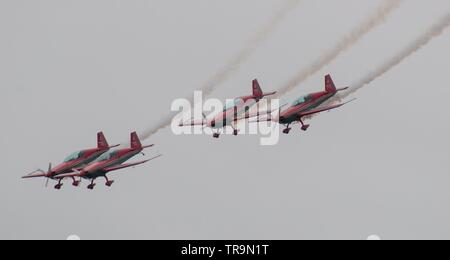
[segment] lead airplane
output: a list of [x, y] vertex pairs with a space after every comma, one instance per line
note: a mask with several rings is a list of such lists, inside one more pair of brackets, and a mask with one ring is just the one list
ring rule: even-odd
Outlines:
[[289, 134], [291, 130], [291, 125], [298, 122], [302, 125], [301, 129], [306, 132], [310, 126], [310, 125], [304, 123], [303, 118], [311, 116], [323, 112], [332, 110], [341, 107], [346, 104], [354, 100], [348, 102], [329, 106], [321, 107], [324, 103], [328, 101], [341, 91], [347, 90], [348, 87], [337, 89], [330, 75], [325, 75], [325, 91], [313, 93], [300, 98], [294, 101], [290, 107], [284, 111], [280, 111], [279, 116], [274, 118], [270, 117], [263, 119], [259, 118], [250, 122], [274, 121], [286, 127], [282, 133]]
[[[99, 132], [97, 135], [97, 148], [88, 149], [75, 152], [70, 155], [60, 164], [53, 168], [50, 162], [47, 173], [40, 169], [22, 178], [26, 179], [31, 178], [47, 178], [46, 186], [48, 185], [48, 181], [51, 179], [55, 180], [58, 175], [71, 172], [75, 169], [84, 167], [90, 163], [94, 161], [102, 155], [107, 152], [112, 148], [119, 146], [117, 145], [113, 146], [109, 146], [107, 141], [103, 133]], [[73, 185], [78, 186], [80, 182], [74, 180]]]
[[120, 149], [106, 153], [101, 156], [96, 160], [87, 166], [80, 170], [74, 169], [74, 172], [60, 175], [56, 177], [60, 181], [55, 187], [55, 189], [61, 189], [63, 179], [68, 178], [78, 178], [91, 180], [91, 182], [87, 188], [92, 190], [96, 186], [95, 181], [96, 179], [101, 177], [106, 179], [106, 186], [110, 187], [115, 182], [107, 177], [107, 173], [143, 164], [149, 161], [157, 158], [162, 155], [159, 155], [150, 159], [126, 164], [125, 162], [137, 155], [147, 148], [153, 147], [155, 145], [142, 146], [142, 145], [136, 132], [131, 133], [131, 144], [129, 148]]
[[[248, 111], [262, 99], [267, 96], [271, 96], [277, 93], [277, 92], [264, 93], [261, 88], [259, 83], [256, 78], [252, 83], [253, 94], [248, 96], [239, 97], [230, 102], [224, 107], [223, 112], [216, 115], [209, 120], [205, 114], [203, 114], [203, 120], [192, 120], [187, 123], [182, 123], [179, 125], [180, 127], [189, 126], [202, 126], [217, 130], [213, 135], [214, 138], [219, 138], [221, 133], [221, 129], [230, 126], [234, 129], [233, 134], [237, 136], [239, 131], [236, 125], [239, 120], [247, 119], [260, 115], [259, 110], [256, 114], [252, 114]], [[274, 112], [271, 111], [267, 113]]]

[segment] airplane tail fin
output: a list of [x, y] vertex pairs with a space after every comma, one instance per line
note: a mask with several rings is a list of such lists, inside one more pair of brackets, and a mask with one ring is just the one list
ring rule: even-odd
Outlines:
[[331, 76], [332, 75], [326, 75], [325, 78], [325, 90], [328, 92], [336, 92], [337, 90], [336, 86], [335, 85]]
[[105, 149], [109, 147], [109, 145], [103, 133], [104, 132], [100, 132], [97, 134], [97, 138], [98, 148]]
[[140, 140], [136, 132], [133, 132], [131, 135], [131, 148], [133, 148], [137, 149], [142, 148], [142, 145]]
[[253, 97], [257, 99], [259, 99], [276, 94], [276, 92], [266, 93], [263, 92], [261, 87], [257, 79], [256, 79], [254, 80], [253, 81], [252, 87], [253, 89]]
[[262, 97], [264, 93], [263, 92], [257, 79], [253, 80], [253, 96], [256, 97]]

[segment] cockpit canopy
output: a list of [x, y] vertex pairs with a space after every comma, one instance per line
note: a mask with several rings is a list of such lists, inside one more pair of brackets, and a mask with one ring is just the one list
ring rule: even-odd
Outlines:
[[239, 105], [243, 103], [243, 100], [241, 98], [237, 98], [232, 101], [228, 102], [224, 108], [224, 112], [228, 111], [230, 109]]
[[64, 163], [70, 162], [73, 161], [80, 159], [83, 156], [84, 152], [82, 151], [77, 152], [73, 153], [67, 157], [64, 161]]
[[292, 103], [292, 106], [298, 106], [306, 102], [310, 101], [313, 97], [310, 95], [306, 96], [300, 98], [296, 100]]
[[117, 152], [115, 151], [110, 151], [112, 152], [108, 152], [99, 157], [96, 161], [97, 162], [101, 162], [113, 159], [113, 158], [117, 157]]

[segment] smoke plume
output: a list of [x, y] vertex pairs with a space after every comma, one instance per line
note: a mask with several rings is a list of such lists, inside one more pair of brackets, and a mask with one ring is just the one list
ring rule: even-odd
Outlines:
[[383, 64], [377, 69], [372, 71], [365, 76], [360, 80], [353, 85], [352, 84], [352, 88], [345, 92], [340, 95], [341, 98], [344, 98], [364, 87], [383, 75], [401, 63], [406, 59], [427, 45], [430, 41], [439, 36], [450, 26], [450, 13], [448, 13], [430, 28], [422, 35], [412, 42], [397, 54]]
[[403, 0], [385, 0], [385, 2], [379, 7], [368, 18], [368, 19], [358, 26], [336, 44], [336, 45], [317, 60], [302, 71], [280, 88], [275, 98], [282, 96], [293, 90], [297, 86], [322, 69], [337, 58], [340, 54], [348, 49], [358, 42], [361, 38], [367, 34], [373, 29], [384, 22], [389, 15], [398, 7]]

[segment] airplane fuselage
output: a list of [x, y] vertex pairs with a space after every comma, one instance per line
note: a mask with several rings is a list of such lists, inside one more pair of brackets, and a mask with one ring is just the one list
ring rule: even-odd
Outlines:
[[280, 123], [285, 125], [290, 124], [299, 120], [299, 114], [305, 112], [312, 110], [317, 108], [334, 96], [335, 96], [337, 92], [328, 92], [324, 91], [326, 92], [321, 92], [310, 94], [305, 97], [305, 102], [292, 106], [281, 113], [279, 121]]
[[242, 97], [235, 99], [233, 105], [224, 108], [224, 111], [210, 120], [208, 120], [207, 125], [213, 129], [220, 129], [231, 125], [236, 122], [236, 119], [241, 117], [245, 115], [253, 106], [259, 102], [259, 100], [255, 100], [253, 96], [249, 96], [247, 97]]
[[51, 176], [48, 178], [54, 178], [61, 174], [73, 172], [73, 169], [76, 169], [82, 167], [89, 164], [94, 161], [103, 154], [109, 150], [110, 149], [100, 149], [96, 148], [98, 149], [92, 149], [80, 151], [83, 155], [79, 158], [72, 161], [62, 163], [59, 165], [53, 168], [50, 173]]
[[111, 152], [112, 156], [110, 159], [93, 163], [89, 165], [81, 171], [85, 173], [81, 178], [88, 179], [93, 179], [105, 176], [107, 172], [105, 169], [123, 164], [124, 163], [132, 158], [142, 152], [142, 149], [136, 149], [126, 148], [128, 149], [123, 149]]

